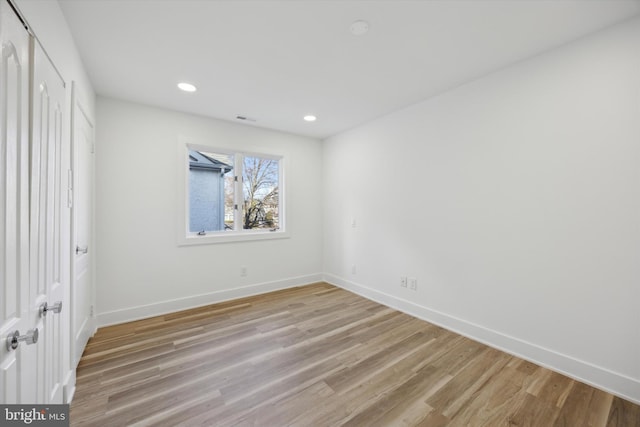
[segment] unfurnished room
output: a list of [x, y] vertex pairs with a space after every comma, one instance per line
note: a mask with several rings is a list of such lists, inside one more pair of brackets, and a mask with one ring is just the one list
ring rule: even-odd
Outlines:
[[577, 426], [640, 426], [640, 0], [0, 0], [0, 251], [0, 425], [117, 426]]

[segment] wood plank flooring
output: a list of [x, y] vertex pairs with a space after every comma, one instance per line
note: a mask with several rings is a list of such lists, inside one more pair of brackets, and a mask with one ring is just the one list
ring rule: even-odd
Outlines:
[[77, 390], [71, 408], [71, 426], [289, 426], [573, 426], [640, 426], [640, 406], [358, 296], [323, 282], [100, 329], [88, 344], [77, 371]]

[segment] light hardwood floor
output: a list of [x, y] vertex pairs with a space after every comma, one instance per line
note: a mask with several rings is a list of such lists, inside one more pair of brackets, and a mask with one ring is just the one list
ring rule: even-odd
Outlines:
[[640, 407], [629, 402], [566, 377], [327, 284], [319, 283], [100, 329], [90, 341], [77, 371], [77, 391], [71, 407], [71, 425], [97, 426], [151, 425], [264, 426], [391, 426], [412, 425], [429, 426], [640, 426]]

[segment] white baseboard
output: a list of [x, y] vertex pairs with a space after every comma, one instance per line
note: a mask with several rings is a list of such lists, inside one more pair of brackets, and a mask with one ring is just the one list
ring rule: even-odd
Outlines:
[[324, 281], [352, 292], [364, 297], [447, 329], [474, 340], [557, 372], [640, 405], [640, 381], [595, 365], [570, 357], [532, 343], [521, 340], [464, 320], [439, 312], [383, 292], [347, 280], [334, 275], [325, 273]]
[[72, 354], [72, 358], [73, 366], [77, 366], [88, 342], [95, 332], [95, 328], [92, 324], [96, 321], [91, 317], [87, 317], [81, 326], [78, 333], [73, 337], [74, 343], [73, 347], [74, 351], [74, 354]]
[[218, 291], [150, 304], [101, 313], [97, 315], [97, 327], [112, 325], [151, 317], [211, 304], [235, 299], [313, 283], [322, 281], [323, 275], [320, 273], [310, 275], [295, 277], [276, 281], [261, 283], [235, 288]]

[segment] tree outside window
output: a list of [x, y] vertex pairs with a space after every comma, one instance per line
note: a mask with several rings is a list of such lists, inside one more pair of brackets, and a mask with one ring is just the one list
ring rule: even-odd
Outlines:
[[249, 229], [264, 228], [275, 229], [279, 228], [279, 164], [278, 160], [252, 156], [244, 157], [243, 168], [243, 229]]

